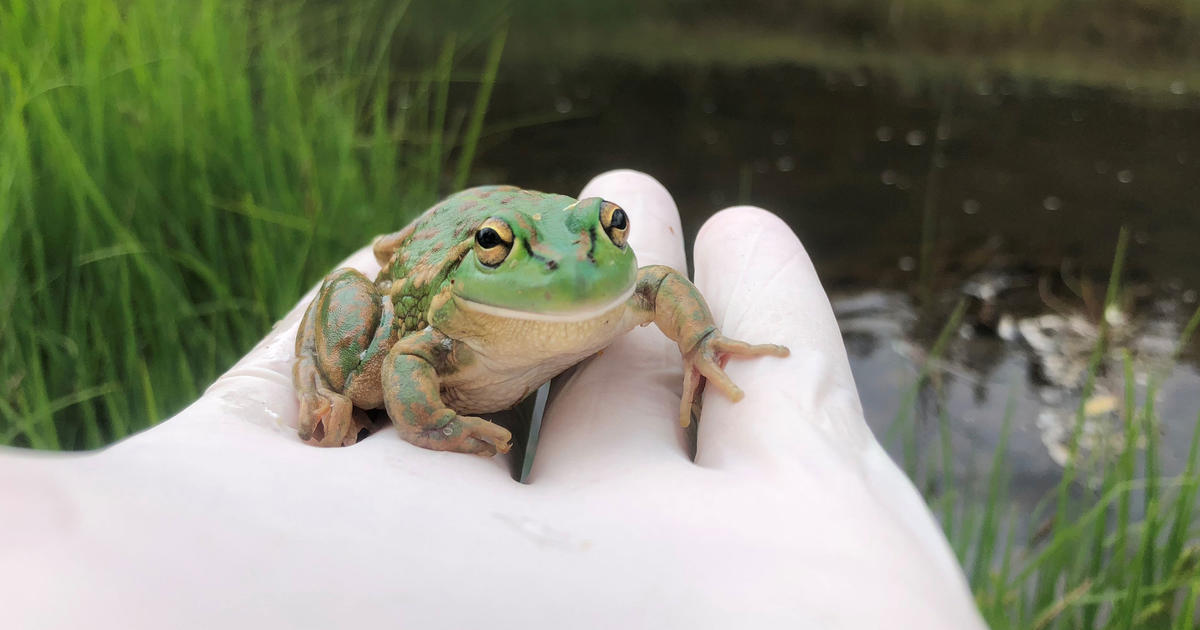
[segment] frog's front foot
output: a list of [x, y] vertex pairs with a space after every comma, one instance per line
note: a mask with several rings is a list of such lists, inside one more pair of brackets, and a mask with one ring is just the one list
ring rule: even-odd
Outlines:
[[363, 410], [355, 408], [349, 398], [323, 387], [318, 387], [301, 394], [298, 432], [301, 439], [311, 445], [326, 447], [348, 446], [357, 442], [363, 435], [371, 433], [375, 428]]
[[698, 405], [698, 397], [705, 379], [711, 382], [732, 401], [736, 402], [742, 399], [744, 393], [725, 373], [723, 366], [729, 357], [744, 357], [767, 356], [785, 357], [789, 355], [788, 347], [772, 344], [750, 344], [723, 336], [715, 327], [684, 355], [684, 380], [683, 393], [680, 408], [680, 425], [686, 427], [690, 424], [694, 406]]
[[428, 449], [449, 451], [490, 456], [500, 453], [506, 453], [510, 450], [511, 434], [508, 430], [492, 422], [474, 416], [460, 416], [446, 408], [432, 423], [436, 427], [425, 430], [402, 431], [404, 438], [414, 444]]

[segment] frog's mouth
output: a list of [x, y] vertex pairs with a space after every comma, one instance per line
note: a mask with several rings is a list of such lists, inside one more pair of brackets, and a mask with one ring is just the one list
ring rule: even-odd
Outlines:
[[492, 305], [472, 300], [456, 294], [452, 297], [466, 310], [503, 318], [533, 321], [567, 323], [585, 321], [595, 319], [624, 305], [634, 293], [635, 285], [631, 285], [625, 292], [610, 301], [597, 305], [589, 305], [578, 309], [547, 312], [540, 312], [528, 311]]

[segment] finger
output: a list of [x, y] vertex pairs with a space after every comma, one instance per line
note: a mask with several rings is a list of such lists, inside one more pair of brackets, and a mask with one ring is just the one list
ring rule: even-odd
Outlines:
[[718, 212], [700, 231], [695, 247], [697, 284], [708, 298], [714, 316], [726, 335], [748, 341], [768, 341], [788, 346], [789, 358], [760, 358], [727, 364], [728, 372], [745, 389], [746, 397], [736, 405], [720, 396], [706, 396], [698, 436], [696, 463], [704, 466], [774, 477], [787, 470], [791, 484], [805, 478], [815, 494], [830, 493], [838, 506], [857, 500], [883, 508], [878, 526], [882, 532], [899, 526], [926, 552], [931, 572], [936, 571], [967, 601], [965, 583], [951, 550], [919, 493], [875, 440], [865, 422], [837, 322], [810, 259], [791, 230], [776, 216], [759, 208], [741, 207]]
[[719, 212], [702, 227], [695, 244], [697, 285], [708, 300], [716, 322], [726, 336], [752, 343], [766, 342], [788, 346], [790, 358], [761, 357], [727, 363], [728, 375], [745, 390], [745, 398], [736, 404], [721, 396], [706, 395], [698, 439], [696, 463], [717, 467], [758, 466], [841, 453], [852, 457], [873, 440], [863, 418], [840, 332], [824, 291], [804, 248], [786, 224], [776, 216], [759, 208], [741, 207]]
[[[677, 416], [682, 378], [682, 364], [677, 347], [653, 326], [639, 328], [624, 336], [558, 383], [547, 413], [532, 474], [535, 483], [566, 481], [581, 476], [594, 476], [600, 471], [614, 472], [636, 460], [662, 459], [664, 451], [676, 454], [679, 462], [686, 462], [683, 431], [673, 419]], [[678, 211], [667, 189], [650, 176], [630, 170], [608, 172], [593, 179], [582, 191], [580, 197], [599, 196], [622, 206], [630, 217], [630, 242], [640, 265], [663, 264], [686, 270]]]

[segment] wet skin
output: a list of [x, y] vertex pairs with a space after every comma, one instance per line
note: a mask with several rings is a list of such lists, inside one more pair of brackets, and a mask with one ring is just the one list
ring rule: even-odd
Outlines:
[[743, 394], [722, 370], [727, 356], [787, 356], [787, 348], [775, 345], [750, 345], [721, 335], [702, 296], [687, 278], [665, 265], [639, 268], [628, 244], [629, 220], [622, 208], [599, 198], [581, 199], [493, 185], [466, 190], [441, 201], [399, 232], [377, 238], [372, 251], [382, 268], [374, 282], [354, 269], [338, 269], [327, 276], [299, 326], [293, 375], [300, 402], [299, 435], [308, 443], [325, 447], [352, 444], [372, 426], [364, 410], [384, 408], [403, 438], [425, 448], [489, 455], [509, 450], [511, 435], [505, 428], [473, 415], [509, 409], [547, 380], [597, 352], [633, 327], [653, 323], [678, 345], [686, 365], [679, 418], [685, 427], [690, 421], [693, 403], [707, 379], [734, 402]]

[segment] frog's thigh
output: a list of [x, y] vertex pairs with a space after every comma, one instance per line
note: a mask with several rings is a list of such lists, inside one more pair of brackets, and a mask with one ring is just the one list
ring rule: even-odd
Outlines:
[[[328, 276], [317, 298], [313, 322], [314, 352], [317, 366], [333, 390], [345, 393], [353, 399], [357, 397], [352, 390], [360, 388], [358, 374], [374, 339], [381, 319], [382, 311], [380, 296], [373, 282], [357, 270], [340, 268]], [[375, 378], [376, 397], [378, 398], [378, 378]], [[375, 405], [359, 405], [366, 407], [379, 406]]]

